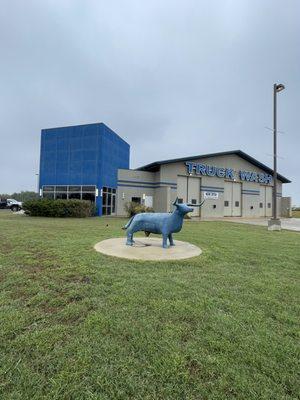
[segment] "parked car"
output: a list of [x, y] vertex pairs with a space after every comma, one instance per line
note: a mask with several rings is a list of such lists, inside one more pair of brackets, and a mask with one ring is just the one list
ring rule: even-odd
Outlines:
[[0, 209], [9, 209], [14, 212], [20, 211], [22, 208], [22, 202], [20, 202], [14, 199], [0, 199]]

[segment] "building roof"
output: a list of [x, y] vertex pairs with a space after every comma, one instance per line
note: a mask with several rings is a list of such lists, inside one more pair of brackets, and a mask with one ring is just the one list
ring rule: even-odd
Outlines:
[[[187, 157], [158, 161], [145, 165], [141, 167], [137, 168], [137, 170], [154, 172], [159, 170], [160, 166], [165, 164], [169, 164], [179, 162], [189, 161], [199, 159], [214, 157], [232, 155], [236, 155], [242, 158], [261, 169], [270, 174], [273, 175], [273, 170], [267, 166], [257, 160], [244, 152], [240, 150], [234, 150], [230, 151], [220, 152], [215, 153], [205, 154]], [[278, 180], [284, 183], [290, 183], [291, 181], [285, 177], [280, 174], [277, 174]]]

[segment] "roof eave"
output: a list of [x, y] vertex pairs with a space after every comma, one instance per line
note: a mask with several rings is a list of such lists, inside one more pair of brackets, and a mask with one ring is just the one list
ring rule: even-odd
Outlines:
[[[136, 170], [154, 172], [158, 170], [161, 165], [190, 160], [193, 160], [201, 158], [206, 158], [218, 156], [231, 155], [235, 154], [248, 161], [254, 165], [268, 172], [273, 175], [273, 170], [259, 161], [249, 155], [241, 150], [232, 150], [234, 151], [229, 151], [214, 153], [207, 154], [173, 159], [158, 161], [145, 165], [136, 169]], [[277, 173], [277, 178], [283, 183], [291, 183], [291, 181], [282, 175]]]

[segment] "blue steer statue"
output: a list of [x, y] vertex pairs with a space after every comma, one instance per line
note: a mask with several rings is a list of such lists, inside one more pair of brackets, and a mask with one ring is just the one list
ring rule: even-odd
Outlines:
[[[163, 237], [162, 248], [168, 248], [167, 240], [168, 238], [171, 246], [175, 246], [173, 239], [172, 234], [180, 231], [183, 224], [184, 215], [190, 212], [193, 212], [193, 208], [190, 208], [191, 204], [179, 203], [177, 197], [174, 203], [175, 209], [172, 213], [140, 213], [132, 217], [122, 229], [126, 229], [127, 237], [126, 245], [131, 246], [134, 244], [133, 235], [135, 232], [144, 231], [146, 236], [150, 236], [150, 233], [161, 234]], [[198, 205], [196, 204], [191, 205], [194, 207], [201, 207], [204, 201]]]

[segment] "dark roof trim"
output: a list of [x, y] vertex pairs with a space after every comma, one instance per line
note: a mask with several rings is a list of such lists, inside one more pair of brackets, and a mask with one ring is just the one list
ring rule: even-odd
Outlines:
[[[160, 166], [165, 164], [169, 164], [179, 162], [189, 161], [199, 159], [221, 156], [236, 155], [242, 158], [261, 169], [270, 174], [273, 175], [273, 170], [267, 166], [257, 160], [244, 152], [240, 150], [232, 150], [234, 151], [229, 151], [213, 153], [194, 156], [166, 160], [158, 161], [148, 164], [137, 169], [137, 170], [154, 172], [159, 170]], [[284, 183], [290, 183], [291, 181], [285, 177], [277, 173], [278, 180]]]

